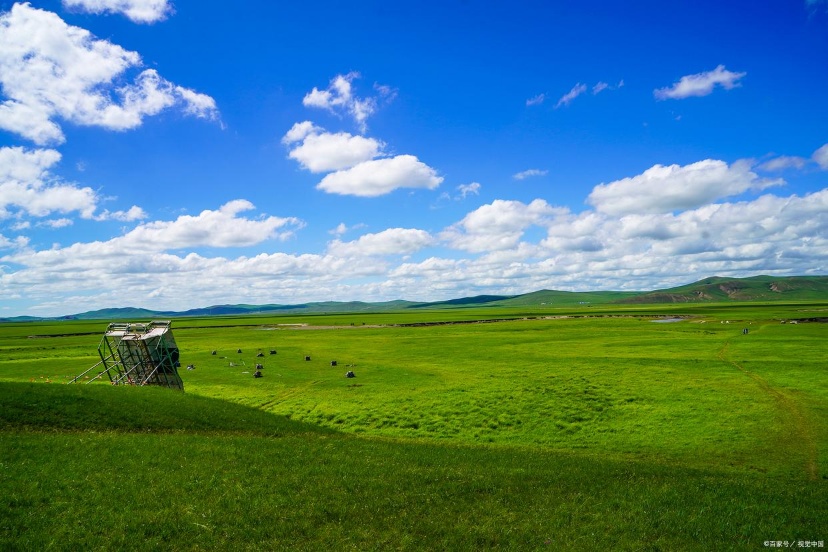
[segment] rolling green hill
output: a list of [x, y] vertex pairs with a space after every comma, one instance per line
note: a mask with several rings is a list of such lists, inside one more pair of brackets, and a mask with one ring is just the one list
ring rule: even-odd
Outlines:
[[812, 301], [828, 299], [828, 276], [810, 276], [788, 277], [757, 276], [748, 278], [734, 278], [712, 277], [687, 285], [635, 295], [619, 301], [625, 303], [657, 303], [702, 302], [777, 301]]
[[[733, 302], [802, 301], [828, 301], [828, 276], [800, 276], [786, 277], [758, 276], [746, 278], [729, 278], [714, 276], [684, 286], [647, 292], [596, 291], [578, 292], [543, 290], [512, 296], [484, 295], [433, 302], [415, 302], [400, 300], [381, 302], [363, 302], [359, 301], [341, 302], [332, 301], [285, 305], [276, 304], [254, 305], [243, 304], [231, 305], [218, 305], [181, 311], [155, 311], [134, 307], [101, 309], [65, 316], [59, 319], [92, 320], [160, 319], [186, 317], [250, 315], [397, 312], [412, 309], [451, 309], [475, 307], [566, 306], [621, 303], [635, 304]], [[17, 317], [13, 318], [0, 318], [0, 322], [17, 322], [43, 320], [35, 317]]]

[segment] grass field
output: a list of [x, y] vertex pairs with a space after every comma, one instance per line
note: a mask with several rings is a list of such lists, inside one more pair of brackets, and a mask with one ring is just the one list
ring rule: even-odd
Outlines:
[[[106, 323], [82, 321], [0, 325], [0, 549], [460, 549], [757, 550], [767, 541], [811, 542], [828, 541], [828, 324], [780, 322], [824, 316], [828, 303], [685, 305], [472, 308], [401, 313], [184, 319], [172, 324], [184, 364], [195, 364], [195, 371], [181, 370], [186, 392], [93, 385], [61, 385], [97, 361], [96, 349]], [[264, 364], [262, 379], [251, 377], [256, 362]], [[679, 322], [653, 323], [671, 315], [686, 317]]]

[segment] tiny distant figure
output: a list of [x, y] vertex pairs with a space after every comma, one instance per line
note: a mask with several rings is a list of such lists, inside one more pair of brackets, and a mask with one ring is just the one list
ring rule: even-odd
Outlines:
[[749, 329], [748, 328], [744, 328], [742, 333], [744, 334], [742, 335], [747, 335], [749, 333]]
[[239, 348], [237, 351], [237, 353], [241, 354], [242, 353], [242, 349]]

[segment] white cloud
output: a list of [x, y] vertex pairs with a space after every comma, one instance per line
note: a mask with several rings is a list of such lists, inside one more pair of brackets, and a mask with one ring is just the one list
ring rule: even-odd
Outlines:
[[139, 23], [153, 23], [165, 19], [172, 11], [172, 7], [168, 0], [62, 0], [64, 6], [70, 9], [74, 8], [94, 14], [111, 13], [119, 13], [124, 15], [134, 22]]
[[750, 170], [750, 164], [744, 160], [728, 166], [724, 161], [707, 159], [686, 166], [672, 165], [668, 166], [656, 165], [637, 176], [596, 186], [586, 201], [600, 211], [615, 215], [638, 213], [663, 213], [694, 208], [715, 200], [739, 194], [749, 190], [760, 190], [785, 183], [780, 179], [762, 179]]
[[551, 216], [563, 212], [558, 208], [551, 207], [545, 200], [537, 199], [528, 204], [517, 201], [496, 200], [490, 204], [484, 205], [468, 214], [459, 222], [447, 228], [440, 236], [450, 247], [471, 252], [484, 252], [501, 250], [515, 247], [528, 227], [534, 225], [544, 226]]
[[414, 188], [435, 189], [443, 181], [443, 177], [438, 176], [435, 170], [411, 155], [401, 155], [393, 157], [366, 161], [349, 168], [326, 175], [316, 188], [331, 193], [367, 197], [375, 197], [387, 194], [399, 188]]
[[333, 229], [329, 231], [329, 235], [330, 234], [337, 236], [341, 236], [345, 234], [348, 230], [348, 226], [343, 223], [339, 223], [336, 228]]
[[624, 82], [625, 81], [621, 80], [614, 86], [602, 81], [597, 83], [593, 86], [592, 90], [593, 96], [598, 94], [605, 90], [616, 90], [624, 86]]
[[[60, 161], [61, 156], [57, 151], [49, 149], [28, 150], [21, 147], [1, 147], [0, 152], [0, 219], [5, 218], [14, 213], [19, 217], [24, 216], [44, 217], [56, 213], [69, 213], [76, 212], [83, 218], [101, 221], [106, 220], [132, 221], [146, 218], [146, 214], [140, 207], [134, 206], [125, 211], [95, 213], [101, 197], [89, 187], [80, 187], [73, 183], [64, 182], [50, 173], [50, 169]], [[55, 227], [54, 221], [44, 221], [41, 225]], [[16, 228], [21, 229], [29, 226], [22, 226], [24, 222], [17, 222]], [[59, 219], [62, 226], [69, 225], [62, 221], [69, 219]]]
[[693, 96], [705, 96], [710, 94], [717, 84], [728, 90], [740, 86], [739, 80], [748, 74], [744, 72], [739, 73], [728, 71], [723, 65], [719, 65], [714, 70], [685, 76], [671, 86], [654, 90], [654, 95], [657, 100], [676, 99], [682, 99]]
[[217, 119], [218, 113], [212, 98], [166, 81], [153, 69], [147, 69], [137, 75], [132, 83], [121, 85], [129, 69], [139, 68], [142, 64], [140, 56], [108, 41], [96, 39], [88, 30], [68, 25], [54, 13], [33, 8], [27, 4], [15, 4], [10, 11], [0, 15], [0, 81], [5, 99], [0, 106], [0, 128], [16, 133], [40, 145], [63, 142], [65, 138], [56, 119], [86, 126], [98, 126], [112, 130], [125, 130], [139, 126], [145, 116], [154, 115], [172, 106], [179, 106], [185, 113], [204, 118]]
[[567, 106], [576, 98], [587, 90], [587, 86], [581, 83], [577, 83], [570, 91], [560, 98], [555, 107], [556, 109], [562, 106]]
[[[576, 214], [538, 199], [528, 204], [498, 200], [482, 210], [478, 209], [448, 229], [479, 239], [478, 255], [460, 259], [432, 255], [420, 262], [394, 262], [392, 255], [426, 251], [440, 244], [422, 230], [393, 228], [344, 243], [334, 240], [324, 254], [263, 253], [252, 257], [207, 257], [194, 253], [175, 254], [158, 248], [176, 248], [181, 242], [216, 243], [216, 236], [174, 241], [163, 238], [152, 247], [133, 247], [148, 237], [129, 234], [104, 242], [82, 243], [38, 251], [27, 247], [25, 238], [0, 237], [0, 247], [10, 251], [0, 258], [0, 287], [4, 298], [19, 296], [31, 298], [41, 306], [40, 314], [66, 314], [88, 310], [90, 303], [102, 308], [116, 303], [176, 310], [221, 303], [296, 303], [321, 300], [439, 300], [486, 293], [522, 293], [546, 288], [578, 291], [594, 289], [651, 289], [681, 284], [712, 275], [741, 276], [760, 274], [819, 274], [828, 270], [828, 189], [804, 196], [780, 197], [768, 194], [750, 201], [707, 205], [675, 214], [661, 213], [615, 216], [589, 209]], [[220, 211], [239, 214], [250, 204], [242, 201], [211, 212], [204, 221]], [[522, 230], [534, 225], [546, 230], [546, 238], [536, 238]], [[371, 262], [354, 262], [355, 257], [369, 257]], [[208, 233], [222, 233], [215, 226]]]
[[16, 207], [21, 213], [39, 217], [47, 216], [52, 213], [65, 213], [78, 212], [85, 218], [92, 218], [98, 199], [97, 195], [91, 188], [60, 182], [49, 173], [49, 169], [61, 159], [58, 151], [45, 149], [29, 150], [19, 147], [2, 147], [0, 151], [0, 220], [10, 215], [9, 209]]
[[517, 180], [523, 180], [530, 177], [540, 176], [544, 176], [548, 174], [548, 170], [533, 169], [529, 169], [515, 174], [514, 173], [513, 178]]
[[173, 221], [154, 221], [140, 225], [122, 237], [111, 241], [121, 246], [156, 251], [208, 246], [215, 247], [237, 247], [254, 245], [270, 239], [286, 239], [292, 235], [292, 230], [282, 230], [286, 227], [300, 227], [304, 224], [296, 218], [281, 218], [272, 216], [258, 219], [250, 219], [236, 216], [240, 213], [254, 209], [254, 205], [246, 200], [234, 200], [223, 205], [217, 210], [205, 210], [196, 216], [184, 215]]
[[326, 131], [322, 128], [315, 125], [310, 121], [304, 121], [302, 122], [296, 123], [290, 128], [281, 141], [285, 145], [290, 145], [294, 143], [303, 141], [308, 136], [312, 134], [318, 134]]
[[480, 183], [475, 182], [471, 182], [473, 183], [458, 186], [457, 189], [460, 193], [459, 199], [465, 199], [469, 195], [479, 195], [479, 191], [481, 187]]
[[526, 100], [526, 107], [530, 106], [539, 105], [545, 101], [546, 97], [544, 93], [539, 94]]
[[828, 170], [828, 144], [825, 144], [818, 149], [813, 153], [812, 158], [822, 169]]
[[363, 223], [359, 223], [354, 225], [350, 227], [344, 223], [340, 223], [337, 227], [327, 232], [335, 236], [341, 236], [350, 231], [357, 230], [361, 229], [366, 227], [367, 225]]
[[340, 257], [353, 257], [391, 255], [407, 255], [420, 250], [434, 243], [434, 239], [427, 231], [416, 229], [392, 228], [381, 232], [372, 234], [366, 234], [354, 241], [344, 242], [337, 240], [332, 241], [328, 247], [328, 254]]
[[66, 218], [61, 218], [59, 219], [52, 219], [43, 221], [38, 225], [56, 229], [62, 228], [73, 225], [73, 220]]
[[301, 144], [290, 150], [289, 157], [299, 162], [303, 168], [315, 173], [334, 171], [349, 168], [366, 161], [373, 159], [381, 154], [384, 144], [374, 139], [361, 136], [355, 136], [345, 132], [335, 133], [329, 133], [307, 121], [293, 125], [283, 139], [283, 143], [290, 144], [301, 140]]
[[769, 160], [759, 165], [758, 168], [764, 171], [780, 171], [793, 168], [796, 169], [800, 169], [804, 167], [807, 162], [807, 160], [801, 157], [793, 156], [780, 156]]
[[118, 211], [112, 212], [105, 210], [100, 214], [93, 217], [94, 219], [99, 221], [112, 220], [127, 222], [146, 219], [148, 215], [144, 210], [137, 206], [132, 206], [129, 210], [125, 211], [120, 210]]
[[[312, 107], [324, 109], [334, 113], [343, 113], [349, 115], [359, 127], [361, 132], [365, 132], [367, 128], [366, 122], [369, 117], [374, 114], [378, 107], [377, 98], [361, 98], [354, 95], [352, 82], [360, 77], [359, 72], [351, 72], [344, 75], [337, 75], [331, 81], [327, 89], [321, 90], [315, 87], [303, 99], [303, 104], [307, 107]], [[391, 101], [397, 93], [388, 86], [375, 85], [375, 88], [386, 101]]]
[[219, 120], [219, 113], [215, 99], [208, 95], [197, 92], [191, 89], [185, 88], [181, 86], [175, 86], [173, 97], [179, 97], [182, 101], [182, 108], [186, 114], [199, 118], [211, 120]]
[[[25, 248], [29, 242], [28, 238], [23, 236], [19, 236], [14, 239], [10, 239], [0, 233], [0, 249], [8, 249], [12, 248], [19, 249]], [[2, 277], [3, 269], [4, 267], [0, 266], [0, 277]]]

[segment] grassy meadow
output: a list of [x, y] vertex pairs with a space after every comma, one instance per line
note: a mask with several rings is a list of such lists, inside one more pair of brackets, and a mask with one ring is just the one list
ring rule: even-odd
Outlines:
[[[18, 550], [72, 549], [269, 550], [504, 549], [763, 550], [766, 541], [825, 542], [828, 535], [828, 324], [780, 322], [825, 316], [828, 303], [786, 303], [476, 307], [391, 313], [225, 317], [175, 320], [172, 327], [181, 350], [185, 394], [163, 389], [63, 384], [95, 363], [105, 321], [76, 321], [3, 324], [0, 334], [0, 549]], [[262, 363], [264, 378], [253, 379], [255, 363]]]

